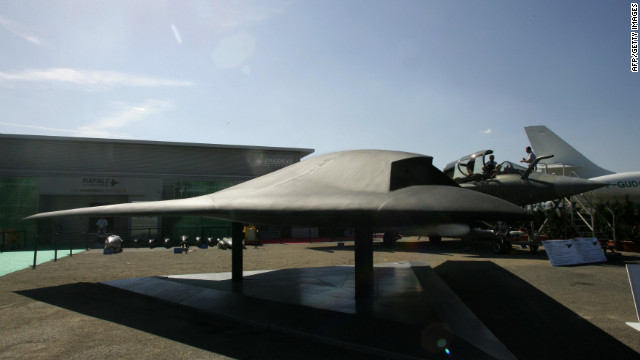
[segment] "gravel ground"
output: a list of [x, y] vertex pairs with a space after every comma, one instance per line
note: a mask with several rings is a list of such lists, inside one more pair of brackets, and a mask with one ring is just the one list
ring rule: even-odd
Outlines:
[[[0, 277], [0, 359], [300, 359], [371, 359], [372, 356], [189, 312], [185, 309], [113, 289], [97, 283], [102, 281], [160, 275], [229, 272], [231, 268], [231, 252], [214, 248], [197, 250], [184, 255], [162, 248], [151, 249], [126, 249], [121, 254], [103, 255], [101, 250], [92, 250]], [[624, 263], [640, 263], [640, 255], [633, 253], [621, 253], [607, 263], [568, 267], [552, 267], [543, 251], [533, 254], [518, 248], [507, 255], [495, 255], [490, 252], [488, 243], [466, 243], [449, 239], [437, 245], [412, 237], [401, 240], [392, 249], [375, 243], [374, 262], [427, 261], [436, 272], [500, 340], [520, 359], [589, 357], [640, 358], [640, 333], [624, 323], [637, 319]], [[340, 248], [333, 242], [308, 244], [271, 244], [244, 250], [244, 270], [258, 270], [348, 265], [355, 263], [351, 242]]]

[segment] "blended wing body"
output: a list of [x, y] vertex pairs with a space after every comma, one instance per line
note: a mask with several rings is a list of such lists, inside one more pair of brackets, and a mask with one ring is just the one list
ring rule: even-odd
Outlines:
[[439, 223], [461, 222], [477, 220], [505, 220], [527, 217], [526, 213], [519, 207], [496, 198], [462, 188], [433, 166], [431, 157], [404, 152], [375, 150], [354, 150], [318, 156], [212, 194], [186, 199], [121, 204], [65, 210], [37, 214], [26, 218], [31, 219], [64, 216], [95, 216], [186, 215], [203, 216], [238, 222], [300, 225], [369, 226], [386, 229], [411, 227]]

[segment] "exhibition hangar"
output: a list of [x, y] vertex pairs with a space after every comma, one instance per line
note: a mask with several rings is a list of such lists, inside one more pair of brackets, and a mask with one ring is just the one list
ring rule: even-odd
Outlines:
[[[148, 141], [46, 136], [0, 134], [0, 231], [6, 233], [20, 231], [23, 245], [36, 241], [42, 244], [51, 243], [54, 237], [84, 241], [96, 236], [98, 218], [61, 218], [49, 221], [29, 222], [21, 219], [36, 213], [64, 209], [131, 202], [176, 199], [208, 194], [271, 172], [297, 162], [314, 151], [313, 149]], [[229, 223], [213, 219], [197, 217], [166, 217], [110, 217], [107, 232], [127, 237], [196, 236], [226, 236], [230, 227]]]

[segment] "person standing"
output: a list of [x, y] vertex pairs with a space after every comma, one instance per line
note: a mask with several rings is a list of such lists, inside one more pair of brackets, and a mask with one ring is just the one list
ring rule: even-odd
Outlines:
[[525, 150], [528, 155], [527, 154], [527, 158], [523, 157], [520, 161], [521, 162], [528, 163], [529, 165], [533, 163], [535, 161], [536, 157], [536, 156], [533, 152], [531, 147], [529, 145]]
[[101, 217], [96, 223], [96, 224], [98, 231], [98, 235], [102, 235], [106, 234], [106, 232], [108, 225], [108, 221], [103, 217]]

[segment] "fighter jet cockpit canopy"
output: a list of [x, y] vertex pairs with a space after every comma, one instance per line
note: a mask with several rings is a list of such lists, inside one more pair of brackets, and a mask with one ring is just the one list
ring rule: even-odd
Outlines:
[[493, 169], [489, 169], [486, 165], [489, 155], [493, 154], [493, 150], [481, 150], [463, 157], [446, 165], [443, 170], [445, 174], [457, 182], [461, 183], [483, 179], [488, 179], [492, 178], [498, 174], [522, 174], [526, 171], [525, 167], [516, 164], [509, 161], [504, 161], [499, 164]]

